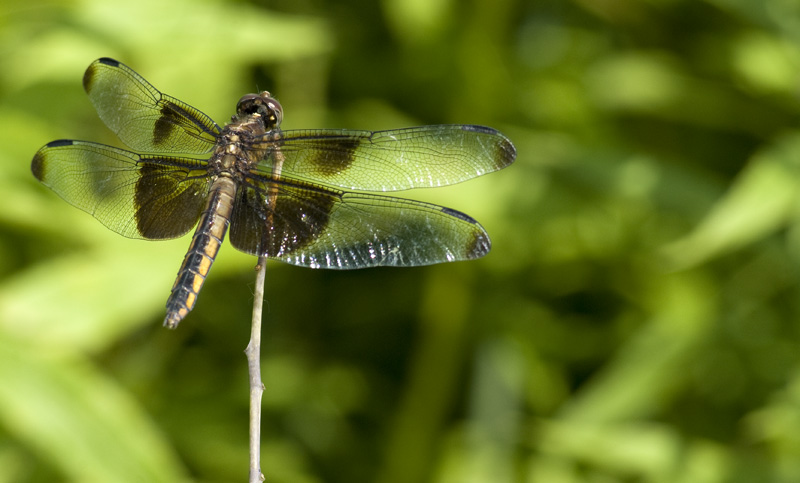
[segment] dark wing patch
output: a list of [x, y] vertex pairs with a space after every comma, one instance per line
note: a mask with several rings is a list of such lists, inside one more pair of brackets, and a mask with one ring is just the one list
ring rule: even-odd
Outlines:
[[205, 171], [194, 171], [163, 164], [165, 157], [144, 157], [140, 163], [140, 176], [136, 184], [135, 195], [135, 216], [138, 230], [142, 237], [149, 239], [158, 239], [173, 238], [175, 233], [185, 234], [195, 226], [208, 196], [208, 182], [205, 178]]
[[336, 192], [303, 185], [294, 185], [281, 182], [273, 184], [278, 195], [274, 206], [269, 205], [268, 187], [272, 184], [263, 180], [249, 180], [239, 188], [231, 217], [230, 239], [233, 246], [246, 253], [274, 258], [278, 258], [301, 249], [316, 239], [327, 227], [331, 209], [338, 199]]
[[352, 164], [356, 150], [361, 143], [361, 139], [356, 136], [351, 137], [343, 137], [330, 144], [327, 149], [322, 149], [314, 150], [313, 147], [309, 153], [308, 161], [311, 169], [314, 169], [318, 176], [322, 178], [328, 178], [336, 176], [346, 171]]
[[175, 130], [178, 128], [180, 120], [180, 116], [172, 103], [164, 102], [160, 110], [161, 115], [154, 124], [153, 129], [153, 144], [156, 146], [161, 146], [168, 142], [171, 137], [175, 135]]

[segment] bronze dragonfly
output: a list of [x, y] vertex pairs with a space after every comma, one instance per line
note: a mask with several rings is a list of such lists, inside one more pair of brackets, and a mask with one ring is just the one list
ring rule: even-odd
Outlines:
[[243, 252], [311, 268], [352, 269], [381, 266], [416, 266], [481, 257], [490, 251], [490, 239], [480, 223], [456, 210], [422, 202], [357, 191], [383, 192], [449, 185], [504, 168], [513, 162], [517, 153], [510, 140], [494, 129], [473, 125], [437, 125], [372, 132], [340, 129], [280, 130], [284, 109], [268, 91], [242, 96], [231, 121], [222, 128], [201, 111], [173, 97], [163, 94], [125, 64], [103, 57], [90, 64], [83, 78], [83, 86], [101, 119], [134, 152], [88, 141], [59, 140], [48, 143], [34, 155], [31, 168], [34, 176], [68, 202], [92, 215], [110, 229], [126, 237], [153, 240], [176, 238], [197, 227], [167, 303], [166, 327], [175, 328], [192, 308], [229, 227], [231, 245]]

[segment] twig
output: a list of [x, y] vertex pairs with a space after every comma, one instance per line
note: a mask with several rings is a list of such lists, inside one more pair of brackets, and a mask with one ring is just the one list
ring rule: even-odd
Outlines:
[[[264, 294], [264, 286], [266, 270], [266, 256], [260, 256], [258, 261], [251, 328], [251, 338], [245, 351], [247, 357], [250, 385], [250, 458], [249, 483], [259, 483], [265, 481], [260, 469], [260, 437], [261, 415], [261, 401], [264, 388], [261, 378], [260, 359], [261, 331], [262, 310]], [[267, 207], [266, 227], [273, 227], [275, 209], [278, 193], [278, 184], [285, 159], [281, 150], [276, 148], [272, 152], [272, 182], [268, 184]], [[268, 106], [278, 114], [281, 110], [279, 104], [275, 101]], [[269, 92], [263, 91], [262, 96], [272, 97]]]
[[260, 256], [257, 267], [250, 340], [245, 351], [248, 363], [250, 394], [249, 429], [249, 457], [250, 461], [249, 470], [249, 483], [259, 483], [265, 480], [260, 468], [261, 438], [261, 403], [264, 387], [261, 378], [260, 358], [262, 313], [266, 267], [266, 258]]

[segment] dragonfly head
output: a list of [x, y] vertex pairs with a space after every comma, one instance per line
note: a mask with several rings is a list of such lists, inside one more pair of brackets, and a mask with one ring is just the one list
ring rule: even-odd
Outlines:
[[270, 130], [279, 127], [283, 117], [283, 111], [282, 107], [278, 101], [272, 97], [268, 91], [264, 91], [259, 94], [247, 94], [240, 99], [237, 105], [237, 115], [240, 120], [257, 114], [263, 121], [267, 130]]

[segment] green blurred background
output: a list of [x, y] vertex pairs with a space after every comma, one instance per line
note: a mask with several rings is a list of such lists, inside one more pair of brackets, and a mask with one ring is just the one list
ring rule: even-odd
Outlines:
[[224, 246], [195, 310], [176, 332], [161, 328], [164, 304], [189, 241], [149, 242], [123, 239], [37, 183], [29, 172], [30, 159], [42, 144], [61, 137], [120, 144], [97, 118], [81, 87], [82, 72], [96, 57], [111, 56], [130, 65], [161, 90], [186, 101], [224, 123], [242, 94], [268, 88], [283, 102], [286, 129], [317, 127], [373, 129], [453, 122], [491, 125], [507, 134], [518, 145], [518, 161], [506, 170], [453, 187], [403, 194], [463, 210], [481, 221], [493, 238], [493, 252], [479, 261], [411, 269], [380, 269], [340, 273], [268, 265], [263, 357], [264, 407], [262, 467], [269, 483], [309, 482], [800, 482], [800, 130], [800, 3], [790, 0], [442, 0], [124, 1], [94, 0], [6, 2], [0, 4], [0, 344], [0, 482], [214, 482], [245, 481], [247, 472], [247, 346], [255, 260]]

